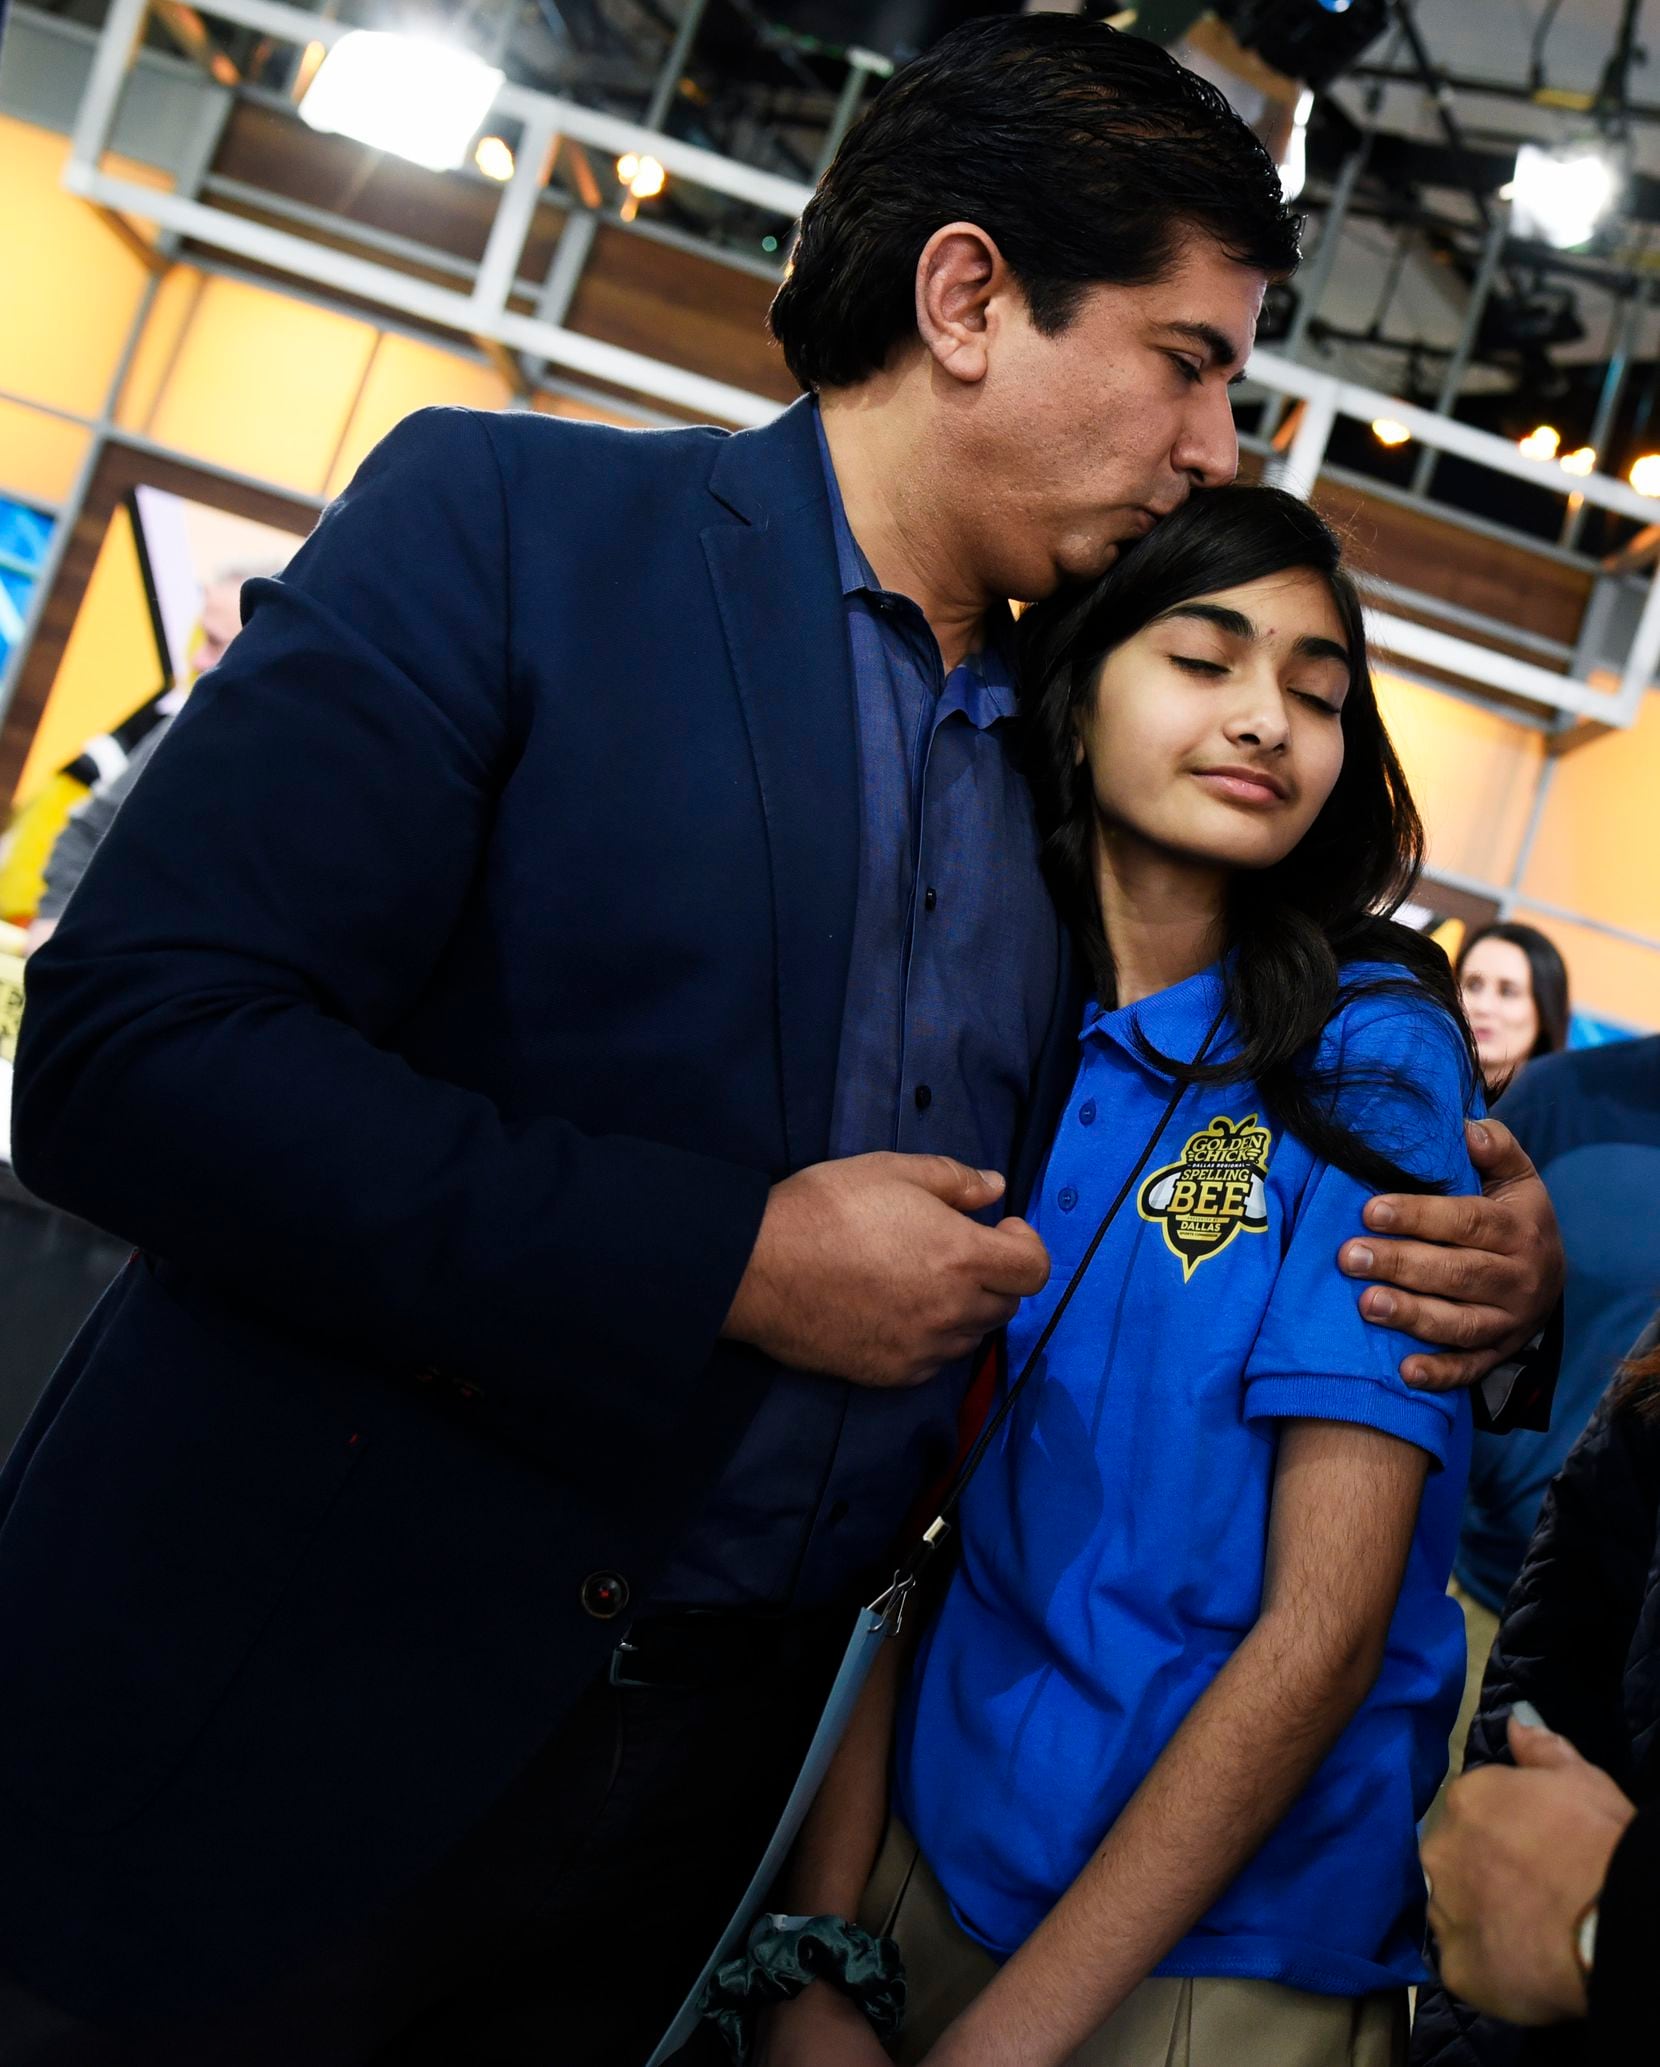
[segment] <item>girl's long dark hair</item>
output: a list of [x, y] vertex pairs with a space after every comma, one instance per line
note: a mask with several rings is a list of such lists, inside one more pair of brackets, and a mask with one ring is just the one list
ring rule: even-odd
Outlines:
[[[1431, 1188], [1337, 1118], [1338, 1092], [1353, 1092], [1359, 1072], [1346, 1070], [1340, 1082], [1313, 1069], [1314, 1046], [1336, 1010], [1362, 995], [1428, 996], [1445, 1010], [1464, 1048], [1472, 1089], [1480, 1078], [1453, 971], [1440, 947], [1392, 918], [1415, 884], [1423, 858], [1423, 828], [1376, 704], [1359, 597], [1342, 565], [1340, 540], [1307, 504], [1278, 489], [1239, 485], [1195, 493], [1087, 589], [1063, 592], [1026, 611], [1019, 626], [1024, 743], [1043, 839], [1043, 866], [1059, 908], [1081, 945], [1101, 1004], [1116, 1002], [1116, 973], [1098, 902], [1095, 872], [1095, 799], [1089, 768], [1076, 764], [1077, 715], [1092, 696], [1100, 667], [1110, 653], [1175, 605], [1299, 568], [1318, 574], [1332, 594], [1352, 662], [1342, 720], [1345, 759], [1331, 795], [1300, 844], [1276, 866], [1234, 874], [1227, 912], [1226, 1004], [1241, 1047], [1223, 1062], [1201, 1066], [1148, 1051], [1156, 1067], [1193, 1083], [1253, 1082], [1279, 1121], [1314, 1153], [1376, 1190], [1419, 1191]], [[1399, 976], [1356, 975], [1352, 964], [1391, 963]]]

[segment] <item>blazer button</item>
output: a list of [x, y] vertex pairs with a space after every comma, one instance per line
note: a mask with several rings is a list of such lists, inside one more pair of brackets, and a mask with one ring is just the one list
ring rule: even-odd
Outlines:
[[627, 1605], [630, 1595], [629, 1583], [620, 1575], [606, 1570], [589, 1575], [581, 1588], [581, 1604], [586, 1612], [597, 1619], [608, 1620], [617, 1616]]

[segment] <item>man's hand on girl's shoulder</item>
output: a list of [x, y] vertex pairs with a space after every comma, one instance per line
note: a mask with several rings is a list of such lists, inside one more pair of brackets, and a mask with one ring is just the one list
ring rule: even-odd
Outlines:
[[1470, 1156], [1484, 1180], [1481, 1196], [1379, 1194], [1364, 1209], [1370, 1235], [1346, 1242], [1338, 1257], [1344, 1273], [1372, 1281], [1360, 1300], [1360, 1312], [1376, 1324], [1445, 1346], [1446, 1354], [1408, 1356], [1400, 1370], [1405, 1381], [1427, 1390], [1446, 1391], [1475, 1384], [1534, 1340], [1561, 1298], [1564, 1270], [1561, 1240], [1550, 1198], [1530, 1160], [1505, 1125], [1488, 1117], [1467, 1127]]

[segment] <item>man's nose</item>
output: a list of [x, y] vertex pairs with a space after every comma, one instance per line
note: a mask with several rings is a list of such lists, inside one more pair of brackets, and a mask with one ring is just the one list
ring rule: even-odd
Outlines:
[[1197, 488], [1209, 488], [1229, 484], [1237, 475], [1239, 456], [1238, 437], [1228, 388], [1220, 382], [1206, 380], [1197, 388], [1173, 459], [1177, 470], [1186, 474]]

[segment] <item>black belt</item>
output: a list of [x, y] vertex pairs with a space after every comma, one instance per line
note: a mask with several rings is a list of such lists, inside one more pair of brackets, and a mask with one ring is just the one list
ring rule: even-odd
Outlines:
[[844, 1637], [852, 1609], [840, 1602], [834, 1607], [798, 1612], [709, 1608], [667, 1608], [638, 1615], [610, 1656], [609, 1679], [611, 1686], [692, 1690], [735, 1682], [827, 1658]]

